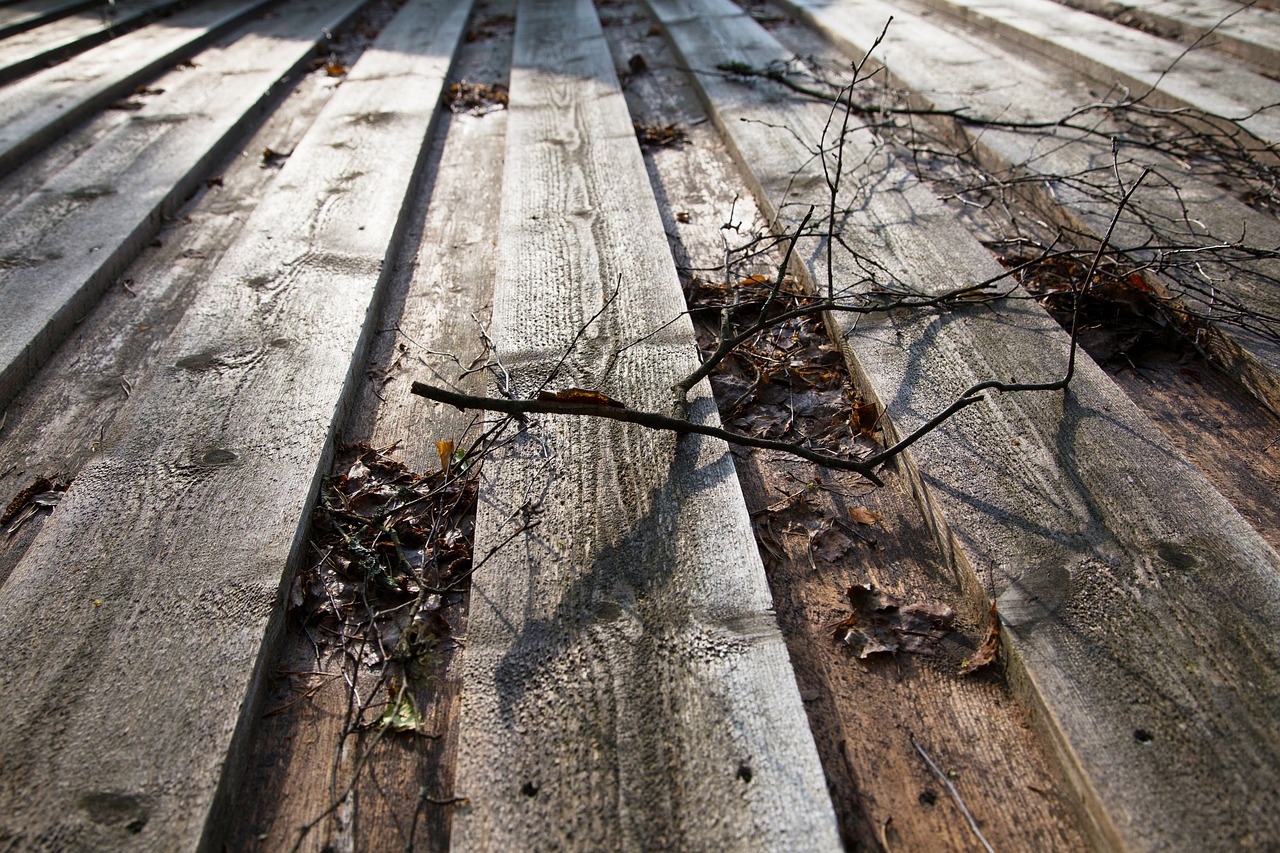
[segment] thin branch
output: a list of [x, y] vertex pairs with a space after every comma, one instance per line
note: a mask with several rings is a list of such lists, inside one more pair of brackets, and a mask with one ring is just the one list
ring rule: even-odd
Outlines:
[[883, 453], [866, 460], [849, 460], [817, 452], [801, 445], [741, 435], [719, 428], [661, 414], [635, 410], [627, 407], [544, 399], [501, 399], [461, 394], [415, 381], [410, 388], [413, 394], [464, 410], [475, 409], [516, 415], [539, 414], [552, 414], [596, 417], [635, 424], [649, 428], [684, 434], [693, 433], [720, 439], [733, 444], [789, 453], [829, 468], [854, 471], [877, 485], [884, 484], [872, 471], [883, 459]]
[[945, 785], [966, 819], [973, 833], [988, 853], [994, 853], [994, 850], [979, 828], [973, 816], [968, 809], [958, 791], [950, 780], [924, 750], [912, 735], [910, 739], [913, 746], [927, 764], [930, 769]]

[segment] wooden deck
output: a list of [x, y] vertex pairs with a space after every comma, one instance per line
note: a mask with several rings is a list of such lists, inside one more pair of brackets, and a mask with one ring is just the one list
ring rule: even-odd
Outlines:
[[[1280, 156], [1280, 11], [1215, 0], [782, 0], [743, 6], [724, 0], [156, 0], [0, 2], [0, 608], [0, 850], [176, 849], [1273, 850], [1280, 842], [1280, 202], [1266, 191]], [[489, 433], [483, 459], [452, 457], [498, 421], [411, 395], [414, 380], [518, 400], [569, 387], [597, 391], [638, 411], [665, 413], [719, 320], [700, 292], [746, 293], [774, 274], [797, 232], [787, 272], [797, 288], [846, 300], [926, 299], [988, 281], [986, 295], [927, 308], [834, 312], [773, 342], [776, 363], [745, 392], [721, 376], [692, 387], [687, 418], [740, 431], [802, 420], [807, 376], [842, 387], [841, 433], [812, 438], [816, 447], [868, 451], [910, 434], [977, 382], [1048, 383], [1066, 371], [1072, 337], [1007, 271], [1038, 269], [1034, 246], [1106, 252], [1110, 269], [1185, 343], [1098, 364], [1082, 353], [1067, 391], [988, 392], [868, 480], [769, 450], [596, 418], [540, 414]], [[858, 653], [838, 641], [863, 596], [882, 605], [875, 619], [934, 618], [931, 629], [894, 627], [898, 653]], [[874, 109], [850, 113], [796, 89], [823, 85], [797, 73], [796, 57], [845, 81], [859, 62]], [[353, 581], [336, 550], [399, 559], [406, 574]], [[1000, 615], [995, 665], [961, 675], [989, 635], [988, 612]], [[430, 532], [407, 508], [448, 497]], [[362, 545], [339, 522], [369, 526], [385, 525]], [[854, 404], [876, 407], [860, 437]]]

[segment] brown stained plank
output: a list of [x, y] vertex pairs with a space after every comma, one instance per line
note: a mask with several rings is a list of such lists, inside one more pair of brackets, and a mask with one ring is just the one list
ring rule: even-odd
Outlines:
[[1274, 151], [1280, 140], [1280, 83], [1257, 73], [1233, 59], [1204, 52], [1186, 51], [1184, 46], [1061, 5], [1050, 0], [920, 0], [924, 6], [960, 18], [1089, 75], [1106, 85], [1118, 84], [1146, 98], [1152, 106], [1196, 108], [1220, 116], [1245, 119], [1240, 123]]
[[8, 82], [59, 60], [87, 50], [138, 27], [168, 10], [176, 8], [187, 0], [142, 0], [138, 2], [120, 1], [111, 12], [105, 4], [99, 9], [91, 10], [42, 26], [38, 30], [11, 36], [0, 42], [0, 82]]
[[[471, 800], [455, 814], [454, 849], [835, 849], [835, 822], [731, 463], [725, 445], [584, 419], [546, 417], [485, 460], [475, 550], [481, 554], [516, 534], [473, 579], [466, 649], [457, 793]], [[518, 8], [494, 311], [494, 337], [519, 396], [529, 395], [546, 378], [581, 327], [616, 293], [553, 384], [590, 388], [645, 410], [670, 406], [670, 385], [697, 363], [687, 319], [620, 353], [619, 348], [681, 315], [684, 307], [657, 209], [608, 52], [591, 4], [523, 1]], [[715, 419], [705, 383], [692, 403], [693, 417]]]
[[1200, 357], [1178, 357], [1170, 353], [1146, 352], [1132, 369], [1116, 372], [1112, 377], [1178, 447], [1274, 548], [1280, 549], [1280, 464], [1280, 418], [1258, 406], [1243, 386]]
[[[957, 774], [955, 782], [996, 850], [1075, 850], [1085, 846], [1046, 751], [1029, 727], [1029, 717], [998, 678], [959, 678], [956, 646], [948, 646], [949, 655], [861, 661], [833, 641], [830, 626], [849, 615], [848, 585], [869, 582], [910, 602], [928, 601], [956, 606], [965, 599], [963, 588], [947, 570], [914, 501], [909, 483], [890, 471], [884, 489], [873, 489], [858, 478], [766, 453], [734, 452], [735, 461], [754, 523], [779, 618], [818, 746], [846, 849], [937, 850], [981, 850], [954, 801], [911, 745], [913, 734], [936, 761]], [[648, 150], [646, 160], [677, 256], [700, 277], [719, 280], [723, 261], [720, 225], [732, 215], [746, 234], [765, 227], [716, 131], [696, 102], [696, 93], [646, 16], [635, 15], [635, 5], [623, 4], [601, 13], [618, 68], [638, 54], [646, 59], [647, 70], [629, 77], [626, 90], [634, 119], [656, 127], [675, 122], [690, 135], [686, 146]], [[839, 559], [809, 558], [807, 533], [832, 524], [834, 518], [849, 523], [867, 539], [851, 534], [852, 549]], [[848, 508], [863, 505], [883, 517], [873, 526], [851, 524]], [[781, 497], [818, 481], [806, 502], [777, 506]], [[980, 638], [980, 627], [967, 625], [969, 636]]]
[[365, 343], [384, 265], [401, 227], [400, 216], [468, 8], [426, 0], [408, 4], [351, 72], [295, 153], [158, 358], [163, 366], [138, 388], [115, 422], [97, 459], [86, 468], [5, 585], [0, 600], [0, 677], [13, 691], [0, 720], [8, 736], [0, 750], [0, 832], [17, 845], [84, 846], [138, 849], [216, 844], [230, 816], [221, 810], [238, 781], [246, 747], [245, 717], [258, 710], [262, 647], [278, 635], [280, 586], [297, 554], [316, 482], [327, 461], [333, 422]]
[[[1280, 698], [1280, 558], [1095, 366], [1084, 359], [1068, 393], [991, 397], [916, 444], [904, 464], [945, 554], [978, 597], [993, 588], [1002, 614], [1010, 675], [1075, 786], [1099, 843], [1157, 848], [1262, 847], [1280, 828], [1264, 793], [1276, 789], [1280, 734], [1270, 710]], [[836, 327], [847, 338], [856, 377], [886, 405], [893, 433], [906, 433], [979, 379], [1045, 380], [1062, 375], [1067, 349], [1065, 334], [1041, 309], [1024, 301], [939, 315], [894, 311]], [[851, 228], [861, 249], [923, 293], [983, 280], [999, 269], [916, 184], [857, 149], [845, 161], [858, 164], [864, 204]], [[816, 141], [826, 117], [761, 88], [701, 75], [697, 77], [740, 161], [763, 186], [758, 195], [772, 213], [785, 192], [824, 186], [792, 132]], [[686, 62], [708, 65], [736, 58], [759, 66], [787, 54], [752, 22], [724, 6], [653, 1]], [[820, 251], [803, 249], [813, 281], [826, 281]], [[857, 281], [864, 273], [842, 265], [837, 280]], [[784, 223], [800, 216], [787, 208]]]
[[[456, 438], [460, 447], [471, 417], [451, 409], [437, 408], [408, 393], [409, 380], [424, 378], [453, 385], [459, 372], [434, 353], [479, 354], [474, 313], [484, 321], [491, 298], [506, 121], [505, 111], [482, 116], [457, 115], [442, 124], [429, 148], [432, 153], [417, 210], [426, 208], [425, 225], [415, 217], [382, 316], [356, 402], [342, 432], [347, 441], [364, 440], [377, 447], [396, 446], [395, 455], [416, 470], [430, 470], [439, 464], [436, 440]], [[317, 662], [314, 646], [291, 619], [264, 707], [269, 713], [259, 721], [249, 780], [241, 791], [241, 821], [229, 843], [232, 849], [279, 850], [292, 846], [300, 826], [312, 821], [328, 807], [335, 750], [347, 719], [346, 685], [332, 679], [344, 662], [327, 657]], [[402, 850], [411, 836], [416, 850], [448, 850], [453, 805], [417, 801], [420, 785], [434, 801], [448, 801], [454, 788], [462, 645], [448, 650], [429, 702], [419, 706], [435, 738], [399, 736], [376, 748], [355, 790], [353, 802], [311, 831], [300, 849]], [[461, 80], [505, 81], [511, 34], [508, 26], [505, 36], [462, 46], [454, 76]], [[335, 778], [340, 791], [349, 784], [354, 757], [369, 745], [369, 734], [352, 740]], [[464, 636], [464, 599], [450, 608], [454, 637]], [[510, 12], [505, 3], [477, 7], [477, 18]], [[460, 380], [473, 393], [483, 393], [483, 373]], [[306, 701], [298, 701], [302, 690], [324, 684], [331, 681]], [[303, 677], [280, 674], [318, 670], [326, 675]]]
[[127, 122], [0, 219], [0, 256], [9, 262], [0, 276], [0, 293], [12, 307], [0, 321], [0, 404], [6, 403], [41, 364], [158, 227], [161, 218], [171, 212], [207, 174], [207, 170], [280, 94], [282, 82], [309, 60], [318, 39], [341, 26], [358, 11], [365, 0], [320, 0], [296, 4], [267, 20], [255, 24], [229, 47], [202, 53], [200, 66], [140, 106], [133, 121]]
[[254, 13], [273, 5], [277, 0], [212, 0], [139, 30], [7, 86], [0, 93], [0, 173], [7, 173], [80, 121], [163, 70], [190, 55]]
[[[1190, 176], [1184, 163], [1137, 146], [1120, 146], [1116, 155], [1109, 143], [1074, 131], [1014, 132], [1001, 129], [957, 126], [953, 129], [984, 166], [1004, 177], [1038, 176], [1044, 180], [1019, 183], [1019, 191], [1041, 216], [1060, 222], [1069, 229], [1099, 242], [1108, 231], [1121, 192], [1109, 175], [1114, 170], [1131, 186], [1146, 167], [1153, 170], [1112, 233], [1112, 246], [1176, 245], [1191, 248], [1229, 245], [1241, 240], [1265, 250], [1260, 256], [1224, 262], [1210, 248], [1197, 256], [1195, 265], [1170, 265], [1165, 275], [1152, 277], [1165, 292], [1179, 297], [1193, 315], [1226, 316], [1222, 322], [1205, 323], [1202, 344], [1274, 411], [1280, 411], [1280, 325], [1262, 318], [1280, 316], [1280, 261], [1266, 256], [1266, 249], [1280, 245], [1280, 221], [1241, 203], [1223, 188]], [[1031, 122], [1058, 121], [1081, 94], [1067, 81], [989, 43], [971, 41], [878, 0], [836, 0], [827, 4], [803, 0], [787, 4], [842, 47], [864, 57], [891, 15], [895, 18], [877, 53], [888, 61], [893, 81], [909, 89], [918, 105], [943, 110], [961, 109], [971, 115]], [[1248, 330], [1229, 320], [1236, 311], [1213, 304], [1222, 298], [1255, 314]], [[1099, 191], [1087, 192], [1062, 176], [1106, 175]], [[1130, 256], [1143, 261], [1157, 262], [1157, 252], [1137, 248]], [[1213, 288], [1205, 287], [1205, 275], [1213, 277]]]

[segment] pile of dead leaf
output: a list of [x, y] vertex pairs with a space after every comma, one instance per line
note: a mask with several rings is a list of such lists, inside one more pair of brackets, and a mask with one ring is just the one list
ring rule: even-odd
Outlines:
[[[1182, 350], [1186, 345], [1182, 333], [1170, 322], [1158, 296], [1138, 272], [1124, 270], [1113, 264], [1100, 264], [1086, 288], [1079, 289], [1078, 342], [1102, 366], [1124, 367], [1135, 364], [1144, 352], [1151, 350]], [[1065, 328], [1070, 329], [1079, 286], [1089, 272], [1089, 260], [1066, 256], [1040, 259], [1012, 256], [1001, 259], [1007, 268], [1022, 267], [1018, 274], [1019, 281]]]
[[291, 613], [300, 620], [318, 649], [340, 648], [349, 659], [374, 672], [393, 662], [403, 670], [385, 685], [393, 715], [404, 712], [397, 685], [406, 680], [410, 666], [425, 662], [451, 637], [451, 609], [459, 611], [472, 563], [471, 544], [476, 495], [475, 478], [453, 454], [452, 443], [441, 443], [441, 471], [417, 473], [390, 456], [392, 448], [374, 448], [362, 443], [347, 449], [345, 472], [327, 479], [313, 516], [312, 561], [299, 572], [290, 591]]
[[[729, 429], [758, 437], [803, 443], [815, 449], [838, 455], [852, 454], [862, 441], [874, 441], [878, 415], [875, 405], [859, 399], [853, 392], [840, 350], [830, 339], [818, 315], [791, 318], [765, 329], [738, 347], [710, 378], [722, 418]], [[694, 278], [688, 289], [688, 302], [694, 314], [700, 349], [712, 352], [721, 333], [720, 322], [723, 306], [737, 304], [730, 335], [759, 322], [774, 282], [770, 278], [758, 275], [745, 277], [731, 286]], [[767, 308], [771, 317], [808, 303], [810, 299], [796, 292], [796, 284], [786, 280], [783, 291]]]
[[835, 626], [833, 634], [837, 642], [849, 647], [862, 661], [876, 654], [928, 651], [950, 631], [955, 614], [948, 606], [924, 603], [904, 604], [897, 598], [869, 584], [858, 584], [848, 588], [847, 593], [854, 612]]
[[[832, 628], [835, 642], [847, 647], [862, 661], [875, 656], [902, 653], [932, 654], [943, 640], [953, 635], [954, 611], [945, 604], [922, 602], [907, 604], [897, 597], [870, 584], [857, 584], [848, 588], [847, 593], [852, 612]], [[987, 630], [983, 643], [973, 654], [961, 661], [959, 672], [963, 675], [973, 674], [993, 664], [997, 659], [999, 648], [999, 618], [994, 600], [990, 606]]]
[[451, 85], [446, 95], [446, 103], [453, 113], [466, 113], [472, 115], [482, 115], [507, 108], [509, 101], [509, 94], [506, 86], [499, 84], [483, 84], [461, 81]]
[[688, 141], [688, 136], [685, 130], [675, 123], [663, 125], [651, 125], [638, 122], [632, 122], [641, 147], [648, 148], [680, 147]]

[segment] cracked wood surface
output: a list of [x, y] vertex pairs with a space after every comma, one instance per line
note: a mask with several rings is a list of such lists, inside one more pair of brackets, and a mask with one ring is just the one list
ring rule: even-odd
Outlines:
[[272, 5], [279, 0], [212, 0], [152, 26], [126, 35], [51, 68], [11, 84], [0, 95], [0, 174], [10, 171], [80, 121], [130, 91], [161, 70], [180, 61], [254, 13]]
[[310, 59], [317, 42], [357, 12], [364, 0], [322, 0], [291, 4], [279, 14], [255, 24], [223, 49], [204, 52], [201, 65], [172, 87], [145, 97], [130, 120], [95, 147], [93, 156], [77, 160], [46, 183], [41, 190], [0, 217], [0, 298], [12, 307], [0, 317], [0, 404], [7, 403], [82, 317], [171, 212], [192, 192], [208, 171], [277, 98], [292, 74]]
[[[276, 660], [280, 583], [306, 534], [308, 508], [341, 424], [384, 445], [409, 432], [405, 460], [429, 463], [452, 417], [362, 383], [365, 344], [375, 332], [428, 343], [433, 349], [470, 353], [458, 315], [484, 310], [495, 242], [501, 242], [496, 334], [521, 394], [535, 390], [582, 322], [606, 305], [552, 386], [598, 387], [638, 408], [664, 409], [669, 385], [695, 358], [685, 323], [611, 358], [615, 350], [683, 310], [654, 203], [670, 203], [640, 165], [627, 114], [608, 57], [589, 3], [525, 2], [502, 227], [485, 226], [479, 162], [501, 160], [502, 133], [429, 135], [430, 92], [413, 94], [363, 61], [332, 95], [332, 106], [293, 149], [314, 112], [247, 146], [236, 194], [195, 207], [191, 221], [163, 225], [164, 247], [122, 249], [129, 279], [113, 290], [0, 417], [0, 481], [9, 496], [55, 466], [75, 483], [58, 508], [4, 540], [0, 576], [25, 552], [0, 599], [0, 675], [13, 697], [0, 718], [0, 842], [33, 848], [213, 846], [247, 802], [270, 811], [261, 788], [233, 797], [254, 729], [283, 774], [266, 841], [242, 832], [231, 844], [269, 849], [326, 804], [335, 723], [319, 716], [306, 744], [258, 719], [265, 671]], [[885, 723], [858, 691], [882, 689], [873, 678], [830, 671], [791, 610], [788, 636], [809, 704], [851, 709], [836, 725], [809, 725], [775, 622], [730, 456], [716, 443], [549, 417], [513, 438], [488, 477], [478, 551], [533, 523], [477, 580], [477, 632], [467, 647], [467, 728], [456, 727], [457, 671], [428, 715], [446, 736], [427, 751], [402, 742], [383, 771], [439, 797], [466, 796], [455, 846], [570, 846], [831, 847], [837, 842], [823, 772], [850, 775], [866, 802], [836, 801], [843, 831], [855, 807], [868, 843], [923, 837], [900, 829], [920, 791], [886, 732], [853, 741], [852, 728]], [[975, 600], [990, 583], [1004, 608], [1015, 679], [1093, 818], [1095, 841], [1126, 847], [1266, 847], [1275, 823], [1276, 558], [1131, 407], [1089, 367], [1065, 397], [992, 400], [920, 445], [903, 467], [927, 513], [895, 528], [932, 531]], [[1, 92], [0, 208], [33, 212], [41, 187], [81, 193], [95, 186], [90, 158], [108, 155], [126, 173], [129, 147], [163, 132], [114, 111], [77, 123], [217, 37], [205, 28], [279, 29], [299, 7], [280, 3], [279, 17], [242, 27], [259, 5], [207, 3], [86, 53]], [[938, 317], [873, 317], [848, 334], [854, 365], [906, 429], [969, 380], [1059, 370], [1063, 333], [1020, 302], [998, 317], [981, 308]], [[884, 166], [856, 234], [922, 290], [998, 269], [914, 183]], [[732, 116], [783, 117], [810, 135], [822, 117], [793, 97], [699, 75], [767, 209], [786, 178], [801, 194], [822, 184], [786, 176], [789, 142]], [[1001, 794], [965, 757], [1024, 742], [1000, 729], [959, 701], [897, 715], [958, 778], [973, 807]], [[322, 844], [402, 846], [405, 818], [372, 779]], [[752, 58], [784, 56], [734, 6], [702, 3], [700, 25], [669, 18], [675, 37], [727, 25]], [[841, 580], [808, 575], [802, 562], [772, 577], [780, 602], [841, 602]], [[412, 17], [438, 8], [461, 39], [467, 4], [417, 0], [387, 35], [409, 54], [423, 42]], [[978, 821], [1022, 820], [1008, 838], [1077, 838], [1053, 812], [1010, 818], [992, 807]], [[417, 196], [411, 180], [425, 150], [452, 144], [451, 174]], [[404, 304], [378, 305], [394, 259], [421, 266]], [[417, 840], [436, 851], [447, 847], [451, 806], [437, 806]], [[13, 215], [15, 252], [59, 231]], [[607, 4], [614, 25], [649, 26], [632, 4]], [[932, 696], [949, 688], [906, 662], [900, 673]], [[932, 839], [957, 850], [977, 843], [959, 823]], [[294, 153], [279, 172], [256, 166], [263, 146]], [[1010, 777], [1047, 791], [1035, 755]], [[118, 227], [104, 195], [75, 203]], [[887, 773], [906, 791], [876, 797], [869, 780]], [[404, 216], [429, 216], [418, 251], [400, 246], [420, 240]], [[460, 733], [466, 741], [456, 790], [451, 753]], [[687, 64], [705, 69], [727, 55], [708, 51]], [[190, 168], [192, 186], [226, 153]], [[693, 412], [715, 417], [705, 386]], [[444, 48], [425, 88], [441, 84]], [[195, 57], [207, 72], [221, 48]], [[474, 204], [476, 221], [449, 211]], [[808, 274], [825, 275], [815, 249]], [[145, 180], [119, 194], [140, 198]]]
[[25, 33], [0, 40], [0, 82], [8, 82], [64, 58], [87, 50], [124, 33], [168, 10], [178, 8], [187, 0], [118, 0], [110, 11], [103, 9], [85, 11]]

